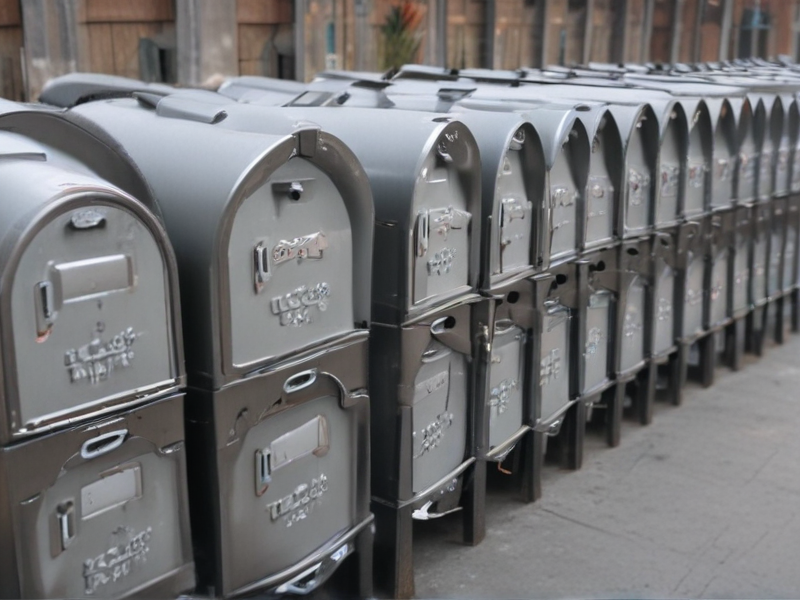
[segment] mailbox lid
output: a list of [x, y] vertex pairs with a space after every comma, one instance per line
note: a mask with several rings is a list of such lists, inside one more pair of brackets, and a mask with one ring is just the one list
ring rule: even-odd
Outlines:
[[160, 582], [164, 578], [175, 579], [173, 594], [193, 590], [194, 581], [185, 474], [186, 464], [183, 427], [183, 395], [174, 395], [143, 407], [119, 413], [113, 417], [4, 448], [1, 459], [7, 479], [4, 486], [13, 517], [14, 534], [19, 542], [17, 559], [19, 583], [17, 592], [7, 592], [10, 581], [0, 581], [0, 591], [19, 597], [87, 597], [118, 598]]
[[498, 321], [495, 325], [490, 367], [488, 408], [489, 412], [489, 448], [497, 447], [511, 438], [524, 423], [525, 416], [526, 382], [526, 332], [511, 321]]
[[48, 160], [47, 148], [11, 134], [4, 134], [6, 158], [0, 167], [10, 201], [5, 204], [3, 240], [0, 308], [4, 326], [3, 372], [6, 428], [0, 436], [5, 439], [33, 434], [133, 402], [140, 402], [184, 384], [179, 327], [180, 316], [175, 259], [164, 231], [151, 212], [126, 193], [97, 178], [82, 175]]

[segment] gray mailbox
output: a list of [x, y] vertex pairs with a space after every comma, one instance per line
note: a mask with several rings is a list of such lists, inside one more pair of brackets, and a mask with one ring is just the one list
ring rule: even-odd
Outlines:
[[[3, 209], [0, 310], [4, 331], [2, 361], [4, 388], [0, 409], [0, 596], [23, 598], [50, 597], [122, 597], [134, 594], [173, 596], [192, 589], [195, 583], [188, 515], [183, 418], [184, 375], [175, 258], [160, 222], [143, 203], [157, 209], [140, 174], [109, 138], [59, 114], [3, 104], [0, 119], [1, 175], [9, 195]], [[103, 174], [115, 175], [137, 198], [104, 179]]]

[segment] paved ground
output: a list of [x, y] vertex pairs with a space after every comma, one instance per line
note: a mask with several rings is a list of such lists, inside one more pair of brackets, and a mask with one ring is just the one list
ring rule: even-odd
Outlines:
[[456, 515], [415, 526], [415, 569], [418, 598], [576, 598], [574, 597], [800, 598], [800, 336], [792, 336], [785, 346], [769, 348], [762, 360], [751, 360], [738, 374], [718, 368], [716, 385], [707, 390], [689, 386], [683, 406], [657, 405], [652, 425], [645, 427], [626, 422], [620, 447], [607, 449], [598, 435], [589, 439], [582, 471], [568, 472], [549, 466], [544, 475], [542, 500], [524, 506], [498, 473], [488, 497], [487, 538], [478, 548], [460, 545], [460, 521]]

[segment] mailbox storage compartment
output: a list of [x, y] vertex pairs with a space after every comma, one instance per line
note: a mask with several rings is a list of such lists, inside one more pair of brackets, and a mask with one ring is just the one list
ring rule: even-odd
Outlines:
[[182, 393], [96, 421], [5, 447], [0, 452], [0, 548], [4, 557], [0, 565], [0, 598], [64, 598], [173, 597], [194, 588], [194, 569], [189, 528]]
[[[325, 581], [337, 565], [359, 545], [358, 536], [371, 536], [369, 506], [369, 398], [366, 391], [367, 333], [353, 333], [348, 340], [320, 347], [312, 357], [287, 363], [214, 392], [190, 388], [187, 398], [187, 443], [190, 456], [189, 477], [200, 589], [227, 597], [261, 591], [310, 590]], [[362, 569], [360, 577], [372, 577]]]

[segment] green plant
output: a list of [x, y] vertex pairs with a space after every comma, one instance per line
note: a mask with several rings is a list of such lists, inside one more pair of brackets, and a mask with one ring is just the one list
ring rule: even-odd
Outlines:
[[415, 62], [422, 39], [422, 35], [419, 28], [424, 16], [423, 10], [414, 2], [410, 0], [403, 0], [399, 3], [392, 6], [381, 29], [383, 36], [383, 69], [397, 68], [405, 64]]

